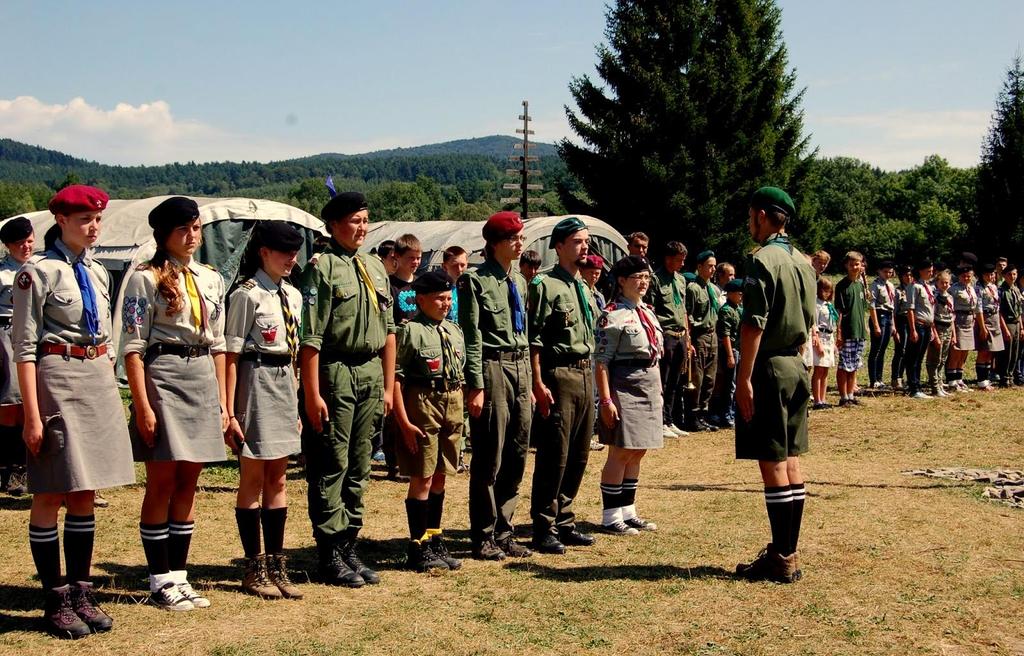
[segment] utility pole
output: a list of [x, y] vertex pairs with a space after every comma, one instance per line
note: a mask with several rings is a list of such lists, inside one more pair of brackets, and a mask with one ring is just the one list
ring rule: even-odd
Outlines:
[[530, 162], [539, 162], [539, 156], [529, 155], [531, 146], [529, 136], [535, 133], [528, 127], [531, 120], [528, 111], [528, 100], [522, 101], [523, 112], [518, 118], [523, 121], [523, 128], [516, 128], [516, 133], [523, 136], [522, 142], [513, 145], [513, 149], [523, 151], [520, 155], [514, 154], [509, 156], [509, 160], [520, 164], [518, 169], [506, 168], [506, 175], [519, 177], [520, 181], [516, 183], [503, 183], [502, 190], [519, 190], [521, 196], [500, 198], [503, 204], [521, 204], [521, 216], [524, 221], [528, 218], [542, 214], [538, 212], [532, 213], [528, 211], [530, 202], [540, 202], [542, 198], [533, 198], [529, 197], [529, 191], [542, 191], [545, 185], [538, 183], [529, 183], [530, 177], [540, 175], [541, 171], [537, 168], [530, 168]]

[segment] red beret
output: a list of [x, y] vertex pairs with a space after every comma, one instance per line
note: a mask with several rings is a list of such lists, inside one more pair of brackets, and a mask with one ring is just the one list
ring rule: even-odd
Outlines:
[[603, 269], [604, 263], [603, 258], [599, 255], [595, 254], [587, 255], [586, 262], [583, 268]]
[[488, 219], [482, 229], [482, 235], [486, 242], [494, 242], [503, 240], [515, 235], [523, 229], [523, 223], [520, 217], [519, 213], [511, 211], [503, 211], [494, 214]]
[[101, 211], [106, 208], [109, 198], [105, 192], [97, 188], [84, 185], [71, 185], [59, 191], [49, 202], [48, 209], [55, 215], [59, 214], [66, 215], [78, 212], [90, 212]]

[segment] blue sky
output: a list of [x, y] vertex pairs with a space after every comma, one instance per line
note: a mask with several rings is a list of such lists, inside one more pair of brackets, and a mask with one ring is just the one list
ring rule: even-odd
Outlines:
[[[499, 2], [286, 2], [76, 2], [4, 0], [0, 12], [5, 35], [0, 45], [0, 134], [104, 162], [123, 164], [252, 159], [263, 161], [324, 152], [357, 152], [499, 133], [513, 133], [521, 99], [529, 99], [538, 139], [550, 142], [569, 134], [562, 107], [571, 101], [566, 85], [574, 75], [594, 74], [595, 46], [603, 40], [604, 4], [579, 0]], [[912, 166], [934, 152], [961, 166], [975, 164], [1006, 67], [1024, 44], [1024, 1], [890, 0], [782, 0], [784, 35], [800, 86], [805, 87], [805, 128], [822, 155], [852, 155], [889, 169]]]

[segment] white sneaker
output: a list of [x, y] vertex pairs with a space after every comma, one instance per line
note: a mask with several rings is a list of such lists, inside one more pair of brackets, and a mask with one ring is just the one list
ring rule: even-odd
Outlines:
[[927, 394], [922, 391], [917, 391], [910, 397], [914, 399], [925, 400], [929, 400], [933, 398]]
[[617, 535], [635, 535], [639, 534], [639, 530], [628, 525], [620, 520], [609, 524], [602, 525], [602, 530], [606, 533]]
[[947, 392], [941, 387], [940, 387], [936, 389], [935, 397], [936, 396], [941, 398], [945, 398], [950, 396], [951, 395]]
[[663, 425], [663, 438], [668, 439], [673, 439], [681, 436], [674, 428], [669, 425]]
[[639, 517], [633, 517], [628, 519], [623, 520], [626, 525], [641, 531], [656, 531], [658, 527], [656, 523], [645, 520]]
[[168, 582], [156, 591], [152, 591], [148, 602], [162, 609], [170, 611], [190, 611], [194, 609], [195, 605], [183, 595], [178, 585], [172, 582]]
[[189, 582], [185, 581], [177, 584], [177, 588], [186, 599], [192, 603], [195, 608], [208, 608], [211, 606], [211, 602], [206, 598], [195, 591]]

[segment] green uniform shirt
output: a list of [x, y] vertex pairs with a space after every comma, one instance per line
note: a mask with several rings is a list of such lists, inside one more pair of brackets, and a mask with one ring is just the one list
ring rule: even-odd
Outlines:
[[1004, 281], [1000, 286], [1000, 309], [1004, 319], [1008, 323], [1019, 323], [1024, 305], [1024, 297], [1018, 287], [1009, 285]]
[[715, 330], [717, 319], [717, 312], [709, 294], [716, 293], [708, 282], [697, 276], [693, 281], [689, 281], [686, 286], [685, 301], [690, 313], [691, 329], [695, 335], [706, 333]]
[[763, 331], [759, 351], [760, 356], [796, 349], [807, 341], [809, 327], [814, 319], [816, 308], [816, 280], [814, 272], [802, 254], [792, 248], [787, 237], [777, 236], [767, 241], [763, 247], [749, 257], [745, 269], [742, 323], [751, 325]]
[[650, 292], [651, 303], [654, 307], [657, 318], [664, 331], [685, 332], [687, 328], [687, 315], [685, 299], [686, 282], [678, 273], [669, 273], [663, 266], [654, 272]]
[[462, 332], [458, 325], [446, 319], [436, 322], [420, 312], [397, 329], [396, 377], [408, 382], [435, 380], [451, 380], [445, 376], [445, 357], [439, 330], [445, 331], [451, 344], [456, 361], [457, 383], [463, 380], [462, 372], [466, 359], [466, 350]]
[[514, 282], [526, 310], [527, 285], [524, 277], [514, 267], [511, 276], [495, 259], [488, 259], [475, 270], [467, 271], [460, 276], [457, 286], [459, 314], [459, 323], [465, 338], [466, 355], [465, 378], [469, 389], [484, 389], [483, 364], [483, 352], [495, 350], [509, 351], [529, 348], [527, 331], [515, 334], [512, 312], [509, 301], [509, 281]]
[[720, 340], [728, 336], [732, 342], [732, 348], [739, 349], [740, 313], [738, 308], [727, 302], [720, 310], [718, 314], [716, 330]]
[[[558, 356], [571, 356], [588, 357], [594, 352], [594, 325], [599, 315], [590, 292], [579, 276], [573, 276], [559, 265], [555, 265], [549, 274], [531, 283], [529, 291], [528, 324], [530, 346], [541, 348], [543, 357]], [[593, 319], [588, 326], [586, 311], [579, 298], [581, 292]]]
[[859, 281], [852, 281], [848, 278], [845, 278], [835, 285], [834, 304], [837, 310], [841, 315], [841, 335], [844, 340], [848, 339], [859, 340], [867, 339], [867, 323], [866, 319], [867, 307], [863, 283]]
[[[328, 356], [332, 353], [354, 356], [369, 355], [382, 349], [389, 334], [394, 334], [396, 330], [391, 306], [392, 302], [387, 274], [379, 258], [357, 255], [355, 251], [348, 251], [331, 239], [329, 247], [304, 274], [302, 283], [303, 307], [301, 345], [314, 348]], [[373, 294], [369, 292], [355, 261], [357, 256], [363, 264], [374, 287]]]

